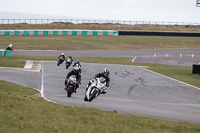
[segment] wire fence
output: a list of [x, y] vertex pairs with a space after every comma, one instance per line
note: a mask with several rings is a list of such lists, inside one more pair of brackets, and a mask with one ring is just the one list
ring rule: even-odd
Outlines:
[[113, 20], [89, 20], [71, 19], [0, 19], [0, 24], [4, 25], [5, 24], [46, 24], [61, 23], [78, 24], [114, 24], [131, 25], [164, 25], [200, 25], [200, 23], [192, 22], [169, 22], [151, 21], [131, 21]]

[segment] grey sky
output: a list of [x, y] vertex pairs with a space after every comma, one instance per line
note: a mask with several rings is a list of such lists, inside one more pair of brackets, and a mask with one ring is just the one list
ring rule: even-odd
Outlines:
[[[195, 22], [200, 23], [200, 7], [196, 7], [196, 0], [5, 0], [0, 0], [0, 18], [31, 18], [34, 16], [34, 18], [39, 18], [46, 15], [61, 16], [61, 18], [83, 18], [110, 20], [122, 20], [143, 21], [162, 21], [185, 22]], [[27, 15], [29, 14], [36, 14], [38, 15]], [[51, 16], [46, 16], [48, 18]], [[6, 14], [9, 12], [9, 15]], [[25, 13], [27, 14], [20, 14]]]

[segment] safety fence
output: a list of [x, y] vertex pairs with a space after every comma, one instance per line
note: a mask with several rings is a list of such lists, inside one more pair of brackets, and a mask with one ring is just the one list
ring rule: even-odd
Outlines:
[[106, 30], [0, 30], [0, 35], [9, 36], [22, 36], [39, 35], [91, 35], [95, 36], [99, 35], [106, 36], [111, 36], [115, 35], [118, 36], [119, 32], [120, 31]]
[[189, 32], [164, 32], [146, 31], [124, 31], [106, 30], [0, 30], [0, 36], [29, 36], [34, 35], [32, 36], [45, 35], [84, 35], [101, 36], [110, 36], [127, 35], [144, 36], [175, 36], [192, 37], [200, 37], [200, 33], [196, 32], [197, 33]]
[[0, 19], [0, 24], [48, 24], [58, 23], [69, 24], [114, 24], [131, 25], [164, 25], [200, 25], [200, 23], [194, 22], [178, 22], [156, 21], [136, 21], [118, 20], [90, 20], [72, 19], [30, 19], [26, 18], [28, 19]]

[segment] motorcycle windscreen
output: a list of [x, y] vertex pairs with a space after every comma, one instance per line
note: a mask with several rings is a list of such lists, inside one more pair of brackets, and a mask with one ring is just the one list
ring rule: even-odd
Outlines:
[[106, 83], [106, 79], [104, 77], [100, 77], [100, 81], [102, 84]]

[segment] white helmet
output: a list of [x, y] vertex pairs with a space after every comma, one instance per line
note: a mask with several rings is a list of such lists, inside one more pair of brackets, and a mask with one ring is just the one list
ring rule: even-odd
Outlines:
[[105, 68], [104, 70], [104, 74], [107, 78], [109, 76], [110, 70], [107, 68]]
[[13, 45], [12, 43], [7, 46], [11, 47], [13, 46]]
[[61, 55], [64, 55], [64, 53], [61, 53]]

